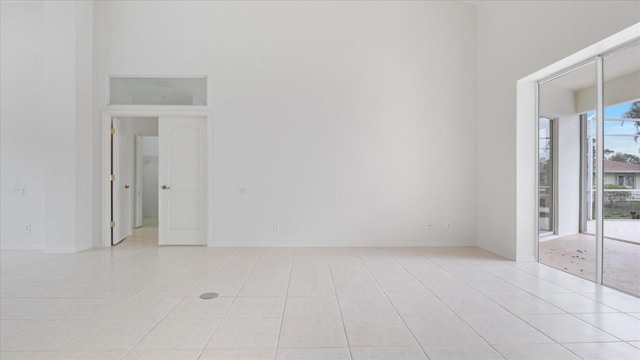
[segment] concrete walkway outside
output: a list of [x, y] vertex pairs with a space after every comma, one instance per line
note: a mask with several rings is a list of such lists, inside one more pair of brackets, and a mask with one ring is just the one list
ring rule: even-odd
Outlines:
[[[611, 239], [630, 241], [640, 244], [640, 220], [636, 219], [635, 220], [627, 219], [621, 219], [617, 220], [604, 220], [604, 236]], [[587, 221], [587, 233], [595, 236], [596, 226], [596, 220]]]

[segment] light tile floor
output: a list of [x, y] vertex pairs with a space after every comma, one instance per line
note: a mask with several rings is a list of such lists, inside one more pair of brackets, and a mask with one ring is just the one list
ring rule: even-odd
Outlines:
[[[154, 228], [142, 228], [116, 248], [93, 250], [75, 254], [51, 254], [39, 252], [7, 251], [0, 252], [0, 359], [22, 359], [581, 359], [640, 359], [640, 299], [589, 282], [534, 262], [514, 263], [474, 247], [450, 248], [244, 248], [156, 247]], [[201, 292], [219, 292], [221, 296], [212, 300], [198, 299]]]

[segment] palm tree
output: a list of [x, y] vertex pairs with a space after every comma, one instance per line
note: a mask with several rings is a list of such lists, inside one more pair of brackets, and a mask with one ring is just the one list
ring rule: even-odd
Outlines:
[[[625, 118], [629, 118], [640, 119], [640, 101], [636, 101], [634, 102], [633, 102], [630, 109], [626, 112], [624, 116]], [[639, 122], [640, 120], [638, 121], [635, 122]]]
[[[636, 129], [636, 136], [634, 136], [634, 140], [637, 144], [638, 142], [638, 138], [640, 138], [640, 101], [637, 101], [633, 102], [629, 110], [624, 114], [624, 118], [633, 119], [630, 121], [633, 121]], [[640, 147], [639, 149], [639, 154], [640, 152]]]

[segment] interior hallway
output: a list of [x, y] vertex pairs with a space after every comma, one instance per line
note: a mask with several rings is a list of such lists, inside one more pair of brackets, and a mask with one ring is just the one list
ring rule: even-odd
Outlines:
[[126, 248], [151, 247], [158, 247], [158, 218], [144, 218], [142, 227], [134, 229], [132, 235], [123, 240], [123, 241], [116, 246]]
[[[71, 254], [60, 254], [20, 251], [1, 252], [1, 359], [138, 359], [142, 358], [211, 359], [479, 359], [613, 359], [640, 359], [640, 300], [534, 262], [515, 263], [474, 247], [440, 248], [231, 248], [150, 246], [153, 232], [142, 229], [120, 246]], [[211, 291], [220, 293], [219, 299], [201, 300], [198, 295]]]

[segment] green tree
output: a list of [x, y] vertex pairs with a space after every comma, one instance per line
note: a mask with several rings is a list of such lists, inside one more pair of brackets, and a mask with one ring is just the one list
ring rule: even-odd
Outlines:
[[610, 149], [605, 149], [604, 152], [604, 157], [607, 159], [609, 159], [609, 155], [610, 156], [615, 153], [615, 151]]
[[[632, 164], [640, 164], [640, 157], [635, 155], [625, 153], [617, 152], [616, 153], [608, 157], [608, 160], [627, 163]], [[605, 153], [606, 155], [606, 151], [605, 149]]]
[[625, 118], [636, 119], [636, 126], [640, 126], [640, 101], [636, 101], [632, 103], [631, 107], [624, 115]]
[[[634, 140], [637, 144], [638, 143], [638, 139], [640, 136], [640, 101], [637, 101], [633, 102], [629, 110], [624, 114], [624, 118], [633, 119], [630, 121], [633, 121], [636, 129], [636, 137], [635, 135]], [[640, 154], [640, 149], [639, 147], [638, 151]], [[624, 125], [624, 120], [623, 123]]]

